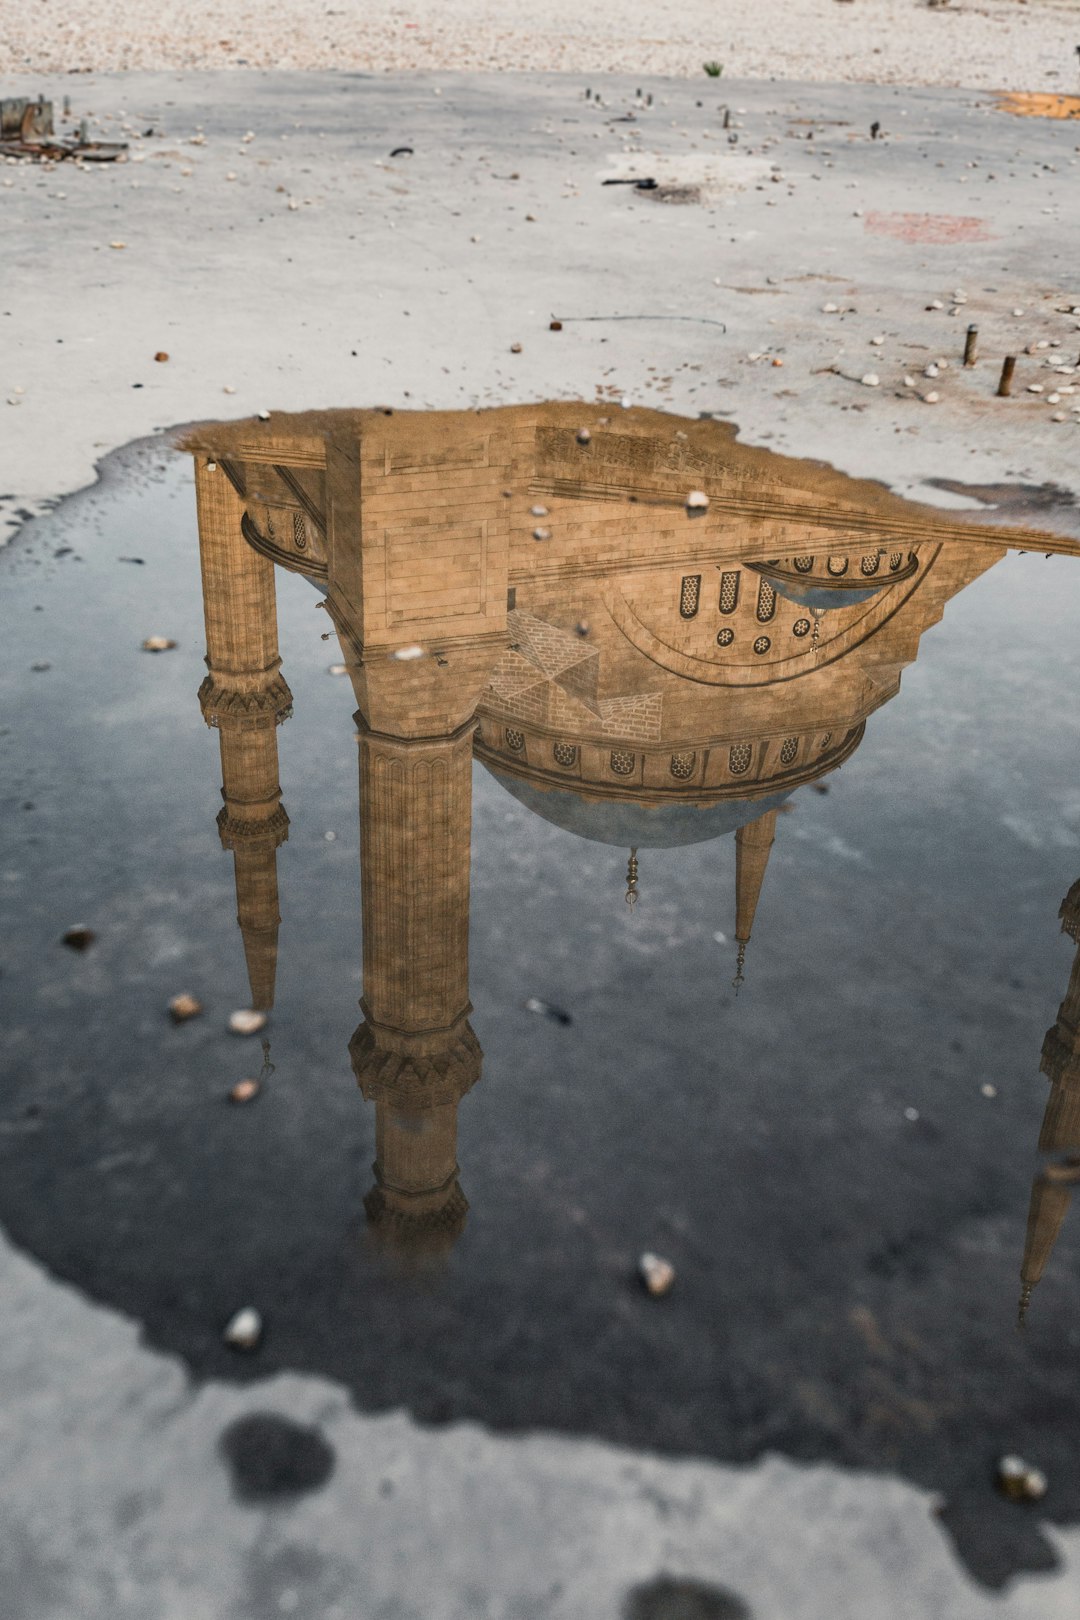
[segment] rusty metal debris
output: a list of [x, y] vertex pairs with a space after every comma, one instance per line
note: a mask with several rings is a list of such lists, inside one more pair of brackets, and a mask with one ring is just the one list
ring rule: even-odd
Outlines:
[[55, 135], [52, 102], [39, 97], [36, 102], [25, 98], [6, 98], [0, 101], [0, 156], [45, 161], [71, 159], [90, 162], [110, 162], [122, 159], [129, 149], [126, 142], [104, 142], [89, 139], [85, 121], [81, 124], [77, 136], [60, 138]]

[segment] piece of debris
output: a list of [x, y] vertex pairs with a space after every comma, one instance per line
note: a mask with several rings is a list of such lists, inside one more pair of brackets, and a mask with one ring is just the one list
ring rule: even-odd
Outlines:
[[0, 156], [15, 161], [21, 159], [54, 162], [69, 158], [87, 162], [107, 162], [120, 160], [128, 151], [127, 143], [89, 141], [85, 119], [76, 137], [60, 139], [54, 135], [53, 103], [40, 98], [35, 102], [24, 98], [5, 98], [0, 101]]
[[671, 1262], [651, 1252], [645, 1252], [640, 1256], [638, 1268], [641, 1279], [648, 1293], [654, 1297], [662, 1297], [671, 1291], [675, 1278], [675, 1270]]
[[32, 664], [31, 667], [32, 672], [45, 672], [51, 669], [51, 663], [46, 661], [40, 661]]
[[1048, 1483], [1046, 1477], [1040, 1470], [1030, 1467], [1021, 1456], [1007, 1455], [1000, 1458], [997, 1465], [997, 1484], [1002, 1493], [1012, 1501], [1040, 1501], [1046, 1494]]
[[566, 1026], [572, 1024], [572, 1014], [537, 997], [530, 997], [524, 1004], [524, 1009], [536, 1014], [545, 1016], [562, 1025]]
[[563, 328], [563, 324], [561, 321], [552, 319], [549, 323], [549, 330], [554, 331], [561, 331]]
[[257, 1033], [264, 1028], [267, 1022], [267, 1014], [263, 1011], [252, 1009], [240, 1009], [231, 1013], [228, 1022], [229, 1031], [237, 1035], [246, 1036]]
[[514, 354], [520, 354], [522, 351], [522, 343], [513, 343], [510, 347], [510, 352]]
[[576, 437], [578, 443], [583, 445], [591, 442], [591, 434], [589, 430], [583, 427], [578, 430]]
[[401, 146], [391, 150], [389, 155], [392, 158], [404, 155], [414, 155], [414, 149], [410, 146]]
[[235, 1083], [231, 1088], [228, 1094], [230, 1102], [237, 1104], [245, 1104], [251, 1101], [259, 1094], [261, 1087], [259, 1080], [254, 1078], [244, 1078]]
[[168, 1004], [169, 1013], [175, 1023], [181, 1023], [201, 1014], [203, 1010], [202, 1006], [195, 997], [188, 993], [183, 993], [172, 998]]
[[224, 1342], [233, 1349], [248, 1352], [257, 1348], [262, 1336], [263, 1327], [262, 1320], [257, 1310], [252, 1307], [244, 1307], [236, 1312], [225, 1327], [222, 1337]]
[[178, 644], [175, 640], [161, 636], [150, 636], [141, 643], [141, 649], [155, 653], [176, 648]]
[[168, 352], [164, 351], [157, 351], [154, 356], [155, 362], [162, 363], [166, 362], [170, 359]]
[[114, 250], [122, 250], [126, 248], [126, 242], [122, 240], [114, 240], [109, 242], [109, 247]]
[[987, 1082], [983, 1082], [980, 1088], [981, 1094], [988, 1099], [996, 1098], [998, 1094], [998, 1089], [993, 1083]]
[[84, 951], [92, 944], [96, 937], [95, 933], [83, 924], [70, 926], [62, 937], [62, 942], [73, 950]]

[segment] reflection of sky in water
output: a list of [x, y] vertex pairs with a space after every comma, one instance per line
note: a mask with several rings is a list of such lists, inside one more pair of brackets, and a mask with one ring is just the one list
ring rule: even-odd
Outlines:
[[[441, 1282], [415, 1293], [364, 1250], [361, 1203], [375, 1144], [345, 1048], [356, 1021], [360, 948], [352, 691], [326, 670], [341, 655], [302, 580], [278, 575], [281, 652], [296, 711], [278, 734], [289, 839], [279, 853], [282, 922], [271, 1083], [256, 1110], [221, 1112], [222, 1092], [259, 1058], [223, 1028], [246, 994], [230, 862], [216, 839], [220, 761], [194, 696], [205, 670], [191, 473], [155, 451], [134, 457], [125, 487], [79, 496], [4, 558], [3, 880], [8, 924], [0, 950], [6, 1118], [39, 1103], [41, 1129], [1, 1136], [0, 1217], [15, 1240], [93, 1296], [128, 1311], [199, 1372], [246, 1377], [206, 1329], [243, 1297], [268, 1298], [274, 1323], [257, 1371], [295, 1366], [344, 1380], [362, 1405], [582, 1431], [678, 1451], [747, 1458], [767, 1447], [900, 1470], [936, 1489], [972, 1469], [974, 1441], [1028, 1400], [1028, 1438], [1059, 1490], [1060, 1513], [1080, 1511], [1074, 1464], [1063, 1439], [1079, 1419], [1069, 1357], [1080, 1342], [1077, 1233], [1067, 1223], [1025, 1339], [1011, 1331], [1034, 1149], [1045, 1095], [1038, 1054], [1069, 977], [1056, 909], [1080, 869], [1080, 648], [1075, 629], [1080, 561], [1010, 556], [955, 597], [825, 795], [804, 786], [781, 815], [738, 1004], [733, 998], [734, 840], [642, 852], [639, 906], [624, 906], [625, 850], [583, 841], [512, 800], [484, 770], [474, 770], [471, 992], [485, 1075], [461, 1105], [458, 1158], [470, 1216]], [[681, 1282], [662, 1312], [639, 1314], [624, 1278], [645, 1247], [671, 1255]], [[871, 1311], [893, 1359], [875, 1363], [850, 1325], [855, 1306]], [[206, 1002], [205, 1017], [175, 1031], [162, 1010], [183, 989]], [[56, 938], [77, 919], [99, 934], [84, 958], [60, 950]], [[568, 1027], [523, 1009], [530, 996], [570, 1011]], [[903, 1401], [919, 1398], [933, 1414], [928, 1430], [903, 1420]], [[177, 651], [150, 657], [138, 644], [156, 632], [177, 638]]]

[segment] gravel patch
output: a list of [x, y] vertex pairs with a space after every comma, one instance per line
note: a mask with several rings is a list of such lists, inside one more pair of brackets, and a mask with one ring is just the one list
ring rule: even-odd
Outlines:
[[78, 0], [47, 6], [0, 0], [0, 73], [229, 68], [358, 70], [367, 72], [517, 70], [702, 75], [704, 61], [719, 62], [730, 77], [1076, 91], [1080, 86], [1075, 49], [1079, 35], [1074, 0], [989, 0], [931, 5], [927, 0], [731, 0], [721, 9], [714, 0], [659, 0], [629, 8], [621, 0], [549, 1], [542, 7], [513, 0], [424, 0], [405, 7], [381, 0], [327, 7], [324, 0], [278, 0], [273, 7], [240, 10], [199, 0]]

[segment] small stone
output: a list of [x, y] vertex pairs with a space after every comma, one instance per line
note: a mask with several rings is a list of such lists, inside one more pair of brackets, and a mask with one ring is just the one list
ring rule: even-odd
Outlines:
[[872, 346], [883, 346], [886, 340], [884, 335], [876, 335], [869, 340]]
[[822, 313], [830, 314], [839, 312], [838, 306], [834, 303], [825, 303], [822, 307]]
[[904, 1118], [910, 1122], [916, 1122], [920, 1117], [918, 1109], [909, 1106], [904, 1108]]
[[155, 653], [173, 649], [177, 646], [177, 642], [173, 639], [161, 636], [150, 636], [141, 643], [141, 649]]
[[252, 1351], [257, 1348], [262, 1336], [263, 1326], [259, 1313], [252, 1307], [244, 1307], [235, 1313], [226, 1326], [223, 1333], [223, 1340], [231, 1348], [242, 1351]]
[[930, 391], [923, 396], [924, 402], [932, 404], [939, 402], [940, 395], [935, 391]]
[[1044, 392], [1043, 385], [1035, 383], [1027, 385], [1027, 391], [1037, 394], [1040, 394]]
[[1022, 317], [1025, 313], [1024, 309], [1017, 307], [1012, 310], [1011, 312], [1014, 317]]
[[253, 1009], [238, 1009], [230, 1014], [228, 1022], [229, 1031], [237, 1035], [246, 1036], [257, 1033], [264, 1028], [267, 1022], [267, 1016], [266, 1012]]
[[215, 472], [217, 469], [217, 463], [214, 461], [208, 461], [206, 465], [206, 472]]
[[236, 390], [235, 386], [231, 385], [223, 385], [223, 392], [228, 395], [235, 394]]
[[1036, 350], [1042, 351], [1048, 349], [1050, 346], [1049, 340], [1038, 340], [1035, 345]]
[[589, 633], [589, 622], [583, 619], [578, 621], [575, 627], [576, 634], [580, 637], [586, 637]]
[[289, 198], [287, 202], [287, 209], [290, 211], [298, 211], [300, 205], [296, 199]]
[[1052, 415], [1051, 420], [1055, 422], [1063, 422], [1068, 420], [1066, 413], [1061, 412], [1057, 412]]
[[530, 515], [537, 517], [542, 517], [548, 515], [548, 507], [537, 504], [530, 507]]
[[514, 354], [521, 354], [523, 345], [520, 343], [513, 343], [510, 347], [510, 352]]
[[549, 323], [549, 330], [554, 331], [561, 331], [563, 328], [563, 323], [558, 320], [551, 320]]
[[582, 428], [577, 431], [576, 438], [578, 443], [583, 445], [591, 442], [591, 432], [586, 428]]
[[157, 351], [154, 356], [155, 362], [164, 363], [170, 359], [169, 354], [165, 351]]
[[126, 248], [126, 243], [121, 240], [114, 240], [109, 243], [109, 248], [116, 250], [121, 250]]
[[880, 379], [877, 373], [870, 372], [863, 375], [860, 382], [865, 386], [870, 387], [878, 387], [880, 384]]
[[621, 397], [619, 402], [622, 409], [627, 409], [631, 408], [631, 398], [625, 395]]
[[942, 309], [944, 306], [942, 300], [934, 299], [924, 307], [929, 311]]
[[410, 661], [425, 657], [425, 652], [422, 646], [412, 644], [395, 649], [390, 656], [397, 661]]
[[996, 1098], [998, 1091], [996, 1086], [989, 1082], [983, 1082], [980, 1088], [981, 1094], [988, 1099]]
[[264, 409], [259, 411], [257, 414], [259, 420], [266, 421], [270, 419], [270, 412]]
[[903, 379], [903, 386], [907, 388], [914, 388], [917, 386], [916, 379], [907, 375]]
[[259, 1080], [254, 1078], [244, 1078], [234, 1084], [228, 1094], [230, 1102], [237, 1104], [245, 1104], [253, 1100], [259, 1093], [261, 1089]]
[[1060, 402], [1060, 394], [1055, 392], [1047, 395], [1046, 402], [1052, 404], [1056, 404]]
[[168, 1004], [168, 1010], [174, 1022], [181, 1023], [201, 1014], [202, 1006], [195, 997], [186, 992], [172, 998]]
[[1022, 1457], [1015, 1455], [1007, 1455], [1000, 1458], [997, 1467], [997, 1480], [999, 1488], [1009, 1499], [1017, 1501], [1030, 1501], [1043, 1499], [1047, 1490], [1047, 1479], [1040, 1470], [1030, 1467]]
[[670, 1262], [651, 1252], [646, 1252], [640, 1256], [638, 1269], [642, 1281], [649, 1294], [655, 1297], [662, 1297], [670, 1291], [675, 1279], [675, 1270]]
[[924, 368], [923, 375], [929, 378], [936, 378], [939, 374], [939, 367], [934, 363], [930, 363]]
[[231, 171], [226, 174], [226, 181], [235, 181], [237, 177], [236, 173]]
[[537, 527], [532, 531], [534, 539], [538, 541], [545, 541], [551, 539], [551, 530], [543, 527]]
[[93, 931], [84, 925], [71, 925], [62, 937], [62, 942], [74, 950], [82, 952], [86, 950], [96, 937]]
[[706, 492], [698, 490], [692, 490], [686, 497], [685, 505], [688, 511], [706, 511], [710, 504], [710, 499]]

